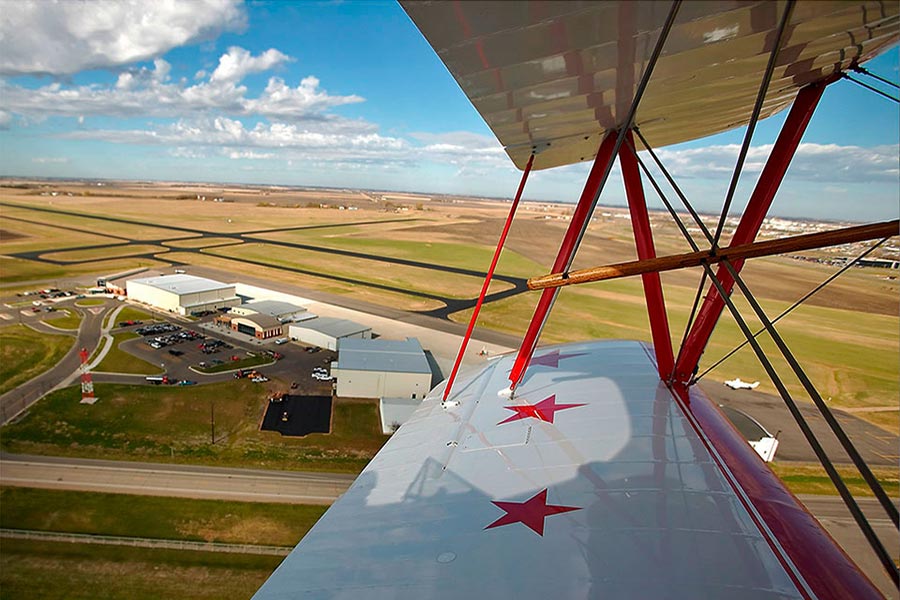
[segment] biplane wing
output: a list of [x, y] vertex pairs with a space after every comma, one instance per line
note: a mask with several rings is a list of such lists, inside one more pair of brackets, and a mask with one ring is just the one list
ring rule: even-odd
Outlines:
[[[442, 387], [436, 388], [280, 566], [254, 597], [260, 600], [299, 598], [747, 598], [808, 598], [808, 583], [774, 536], [685, 406], [659, 380], [650, 350], [639, 342], [607, 341], [540, 348], [517, 397], [511, 402], [496, 395], [506, 384], [513, 356], [502, 357], [458, 382], [449, 402], [441, 402]], [[785, 519], [809, 516], [782, 490], [770, 498]], [[838, 578], [836, 573], [821, 572], [822, 577]], [[738, 444], [754, 454], [740, 438]]]
[[[544, 289], [519, 353], [494, 359], [485, 367], [439, 385], [254, 596], [259, 600], [305, 597], [352, 598], [874, 598], [880, 593], [757, 456], [712, 403], [691, 384], [698, 358], [739, 274], [741, 263], [720, 252], [717, 231], [708, 254], [723, 262], [716, 274], [702, 255], [698, 258], [713, 285], [697, 315], [684, 355], [673, 356], [657, 267], [642, 269], [654, 346], [620, 340], [535, 348], [557, 289]], [[752, 243], [825, 84], [898, 41], [898, 3], [803, 1], [793, 2], [405, 2], [401, 3], [524, 174], [507, 223], [512, 219], [529, 170], [595, 160], [552, 269], [564, 280], [615, 156], [621, 161], [640, 262], [645, 266], [656, 256], [631, 136], [635, 124], [657, 146], [679, 142], [746, 125], [795, 103], [732, 242], [758, 252]], [[882, 547], [883, 564], [896, 577], [896, 567]], [[880, 235], [897, 229], [896, 222], [879, 227]]]
[[[534, 152], [534, 170], [592, 160], [604, 134], [622, 124], [672, 3], [668, 2], [609, 2], [577, 1], [483, 2], [403, 1], [402, 5], [520, 170]], [[750, 120], [754, 97], [775, 39], [785, 2], [704, 0], [683, 3], [634, 120], [656, 147], [683, 142], [743, 126]], [[820, 0], [799, 0], [793, 8], [760, 119], [789, 107], [800, 88], [866, 61], [897, 41], [897, 3], [879, 1], [855, 2]]]

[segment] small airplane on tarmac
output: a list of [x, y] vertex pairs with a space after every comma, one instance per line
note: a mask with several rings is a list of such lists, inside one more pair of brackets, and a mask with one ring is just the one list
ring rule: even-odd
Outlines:
[[759, 381], [753, 382], [754, 383], [745, 382], [739, 378], [736, 378], [732, 380], [728, 380], [724, 381], [724, 385], [736, 390], [741, 389], [753, 390], [757, 388], [759, 384]]

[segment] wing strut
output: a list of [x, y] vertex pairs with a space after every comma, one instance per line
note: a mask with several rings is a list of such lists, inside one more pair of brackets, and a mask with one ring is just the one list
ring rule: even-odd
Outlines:
[[[749, 327], [725, 289], [718, 273], [714, 273], [708, 261], [701, 264], [757, 356], [832, 482], [844, 501], [854, 519], [896, 586], [900, 580], [900, 575], [896, 566], [815, 435]], [[726, 257], [721, 261], [732, 281], [736, 283], [772, 338], [842, 446], [879, 501], [894, 525], [898, 527], [898, 511], [813, 385], [748, 288], [730, 259]], [[645, 173], [691, 247], [697, 252], [697, 245], [648, 170], [644, 167]], [[897, 221], [852, 229], [881, 228], [883, 234], [892, 235], [896, 233], [898, 225]], [[701, 221], [698, 226], [709, 240], [712, 236]], [[673, 186], [683, 200], [689, 205], [677, 186]]]
[[443, 393], [443, 401], [446, 401], [449, 396], [460, 365], [489, 287], [513, 219], [534, 161], [535, 154], [532, 154], [523, 172], [517, 192], [509, 212], [504, 228], [498, 241], [492, 261], [485, 277], [484, 283], [474, 309], [464, 337], [462, 341], [452, 370]]
[[[586, 231], [590, 217], [611, 171], [613, 158], [617, 155], [625, 139], [625, 134], [632, 126], [636, 112], [675, 20], [681, 5], [681, 0], [674, 0], [666, 20], [660, 32], [651, 55], [648, 60], [627, 115], [615, 136], [610, 130], [602, 141], [590, 174], [555, 261], [553, 271], [567, 271], [571, 265], [576, 251]], [[555, 301], [558, 291], [554, 289], [543, 292], [519, 350], [509, 377], [510, 384], [509, 391], [511, 395], [521, 382], [534, 351], [550, 310]]]
[[[650, 221], [635, 153], [632, 149], [634, 144], [631, 130], [626, 132], [626, 144], [620, 148], [619, 156], [639, 261], [653, 260], [656, 256]], [[667, 381], [671, 376], [674, 366], [674, 359], [664, 297], [659, 272], [655, 271], [642, 274], [642, 280], [647, 307], [658, 371], [662, 380]]]
[[[731, 241], [731, 245], [746, 244], [754, 240], [760, 228], [825, 87], [827, 83], [819, 82], [801, 89], [784, 124]], [[709, 290], [686, 339], [675, 367], [674, 382], [688, 384], [696, 370], [701, 356], [725, 305], [726, 304], [714, 285]], [[725, 269], [721, 268], [717, 271], [727, 293], [732, 291], [734, 283]], [[737, 260], [734, 265], [739, 273], [743, 265], [743, 260]]]

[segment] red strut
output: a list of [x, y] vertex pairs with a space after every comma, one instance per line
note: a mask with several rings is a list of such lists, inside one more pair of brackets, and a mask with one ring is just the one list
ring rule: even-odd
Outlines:
[[[732, 237], [730, 245], [748, 244], [754, 240], [759, 230], [800, 142], [807, 125], [828, 82], [820, 82], [803, 88], [799, 92], [756, 185], [739, 224]], [[724, 307], [725, 302], [713, 285], [709, 290], [686, 339], [679, 360], [675, 367], [674, 382], [685, 385], [689, 383]], [[716, 275], [725, 290], [730, 293], [735, 283], [727, 269], [720, 266]], [[734, 260], [732, 267], [740, 273], [744, 260]]]
[[[567, 271], [571, 263], [578, 245], [583, 227], [592, 213], [607, 166], [614, 158], [614, 150], [617, 138], [617, 131], [611, 130], [605, 137], [600, 146], [580, 199], [573, 215], [568, 229], [562, 242], [551, 272], [560, 272]], [[523, 340], [509, 378], [511, 384], [510, 388], [514, 389], [522, 379], [536, 347], [541, 330], [558, 292], [560, 288], [548, 288], [543, 291], [529, 327]]]
[[533, 164], [534, 154], [532, 154], [524, 170], [516, 195], [509, 212], [505, 225], [498, 242], [491, 264], [487, 273], [478, 299], [459, 350], [452, 370], [443, 394], [444, 402], [448, 398], [477, 319], [501, 253], [515, 213], [523, 192], [527, 179]]
[[[648, 212], [637, 161], [632, 149], [635, 148], [631, 129], [626, 134], [626, 143], [620, 146], [619, 156], [634, 235], [638, 258], [642, 260], [655, 258], [656, 254]], [[662, 380], [667, 381], [671, 375], [674, 367], [674, 361], [669, 326], [659, 272], [641, 274], [656, 359], [658, 371]]]

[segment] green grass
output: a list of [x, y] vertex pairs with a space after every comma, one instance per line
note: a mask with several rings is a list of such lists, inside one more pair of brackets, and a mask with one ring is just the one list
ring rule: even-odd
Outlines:
[[[380, 433], [376, 402], [335, 402], [331, 434], [312, 434], [299, 438], [284, 437], [275, 432], [259, 431], [258, 426], [271, 390], [243, 379], [200, 386], [134, 386], [97, 383], [94, 388], [99, 401], [94, 405], [80, 405], [80, 388], [76, 386], [52, 392], [28, 410], [28, 414], [18, 422], [7, 425], [0, 432], [0, 447], [9, 452], [115, 459], [271, 468], [290, 470], [310, 470], [357, 473], [388, 439]], [[210, 405], [214, 402], [217, 438], [216, 444], [210, 444]]]
[[[140, 267], [157, 268], [165, 268], [169, 263], [146, 258], [125, 258], [69, 264], [63, 266], [5, 256], [0, 256], [2, 263], [2, 282], [5, 284], [21, 282], [45, 282], [88, 275], [99, 275], [120, 272]], [[30, 284], [24, 289], [34, 289]]]
[[17, 387], [50, 368], [59, 362], [74, 344], [74, 337], [67, 335], [54, 335], [37, 332], [23, 325], [13, 325], [0, 328], [0, 393], [4, 393]]
[[0, 562], [0, 598], [14, 600], [145, 600], [171, 598], [198, 600], [227, 598], [232, 599], [250, 598], [281, 561], [282, 557], [182, 551], [4, 539]]
[[101, 372], [151, 375], [161, 373], [162, 369], [158, 366], [136, 357], [119, 348], [121, 343], [132, 339], [140, 338], [139, 334], [129, 331], [123, 331], [113, 335], [113, 346], [95, 370]]
[[129, 320], [136, 321], [149, 321], [153, 319], [153, 316], [149, 313], [130, 306], [125, 306], [118, 314], [116, 318], [116, 323]]
[[48, 314], [43, 321], [49, 325], [60, 329], [71, 330], [78, 330], [83, 317], [78, 311], [67, 309], [62, 309]]
[[106, 298], [87, 298], [76, 301], [76, 306], [83, 307], [87, 307], [100, 306], [105, 304], [107, 300]]
[[318, 506], [188, 499], [11, 487], [1, 487], [0, 502], [3, 507], [0, 517], [0, 527], [62, 532], [230, 543], [295, 546], [322, 515], [328, 507]]
[[[822, 467], [818, 465], [802, 465], [791, 463], [780, 463], [776, 462], [769, 464], [771, 468], [794, 494], [837, 495], [837, 491]], [[857, 471], [851, 467], [837, 467], [838, 472], [854, 496], [875, 496], [867, 484]], [[900, 483], [896, 469], [872, 468], [873, 473], [889, 496], [896, 498], [900, 495]]]
[[222, 372], [240, 369], [246, 369], [258, 366], [272, 363], [273, 359], [267, 356], [261, 354], [256, 356], [243, 358], [237, 361], [226, 360], [223, 364], [205, 367], [194, 367], [197, 371], [208, 374], [220, 373]]

